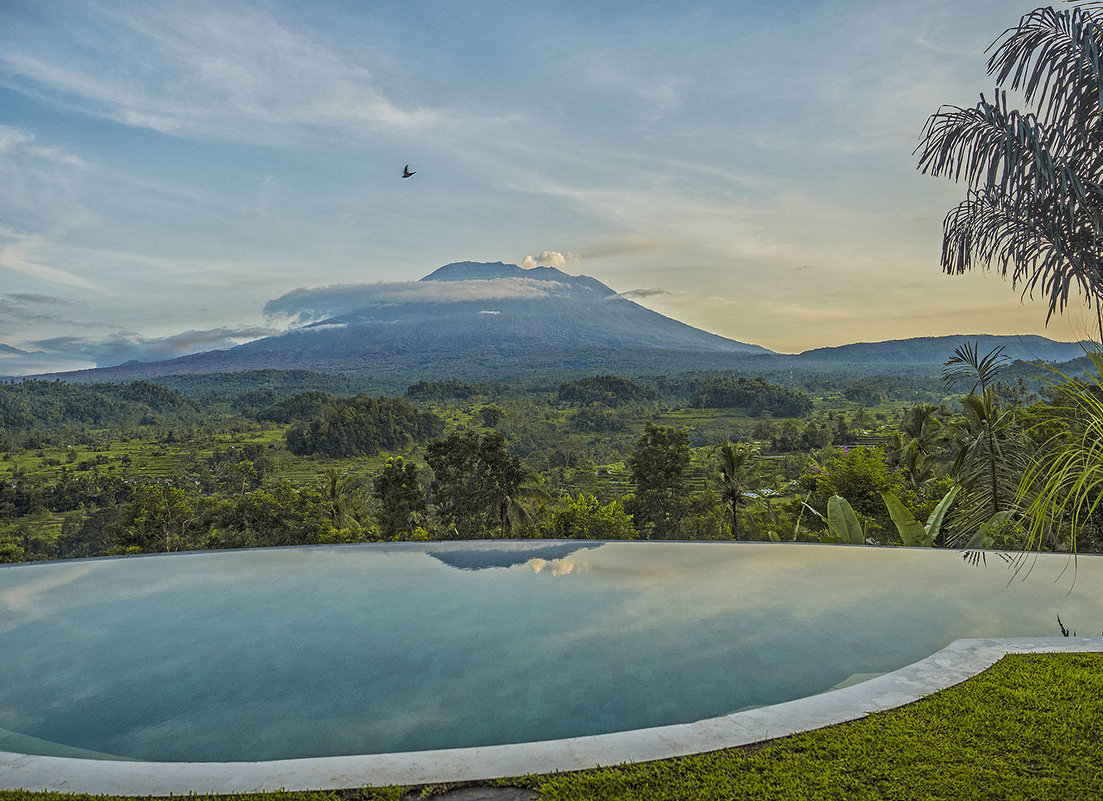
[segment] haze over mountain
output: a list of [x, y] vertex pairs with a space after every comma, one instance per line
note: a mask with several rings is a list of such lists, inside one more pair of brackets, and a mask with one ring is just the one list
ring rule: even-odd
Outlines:
[[419, 281], [299, 288], [266, 303], [265, 316], [289, 330], [230, 348], [203, 352], [163, 361], [138, 362], [49, 375], [74, 380], [113, 380], [270, 369], [303, 369], [325, 372], [364, 371], [410, 381], [450, 376], [469, 378], [567, 372], [673, 373], [700, 370], [776, 371], [793, 365], [818, 372], [852, 364], [867, 369], [918, 367], [941, 364], [964, 341], [976, 341], [982, 352], [1003, 344], [1010, 359], [1064, 361], [1083, 354], [1079, 343], [1060, 343], [1037, 336], [1007, 337], [976, 335], [929, 337], [814, 349], [796, 355], [782, 354], [700, 330], [643, 307], [590, 276], [572, 276], [552, 266], [526, 268], [504, 263], [457, 262], [441, 267]]

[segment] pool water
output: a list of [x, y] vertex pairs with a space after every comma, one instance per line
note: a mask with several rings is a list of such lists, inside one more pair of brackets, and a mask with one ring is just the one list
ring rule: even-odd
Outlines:
[[0, 748], [48, 754], [83, 748], [96, 755], [159, 761], [240, 761], [410, 751], [543, 740], [687, 722], [808, 695], [917, 661], [960, 637], [1059, 635], [1056, 616], [1081, 635], [1097, 635], [1103, 625], [1103, 557], [1030, 556], [1016, 563], [1011, 556], [989, 553], [976, 565], [955, 551], [757, 543], [592, 543], [491, 542], [374, 544], [195, 553], [6, 566], [0, 568], [0, 724]]

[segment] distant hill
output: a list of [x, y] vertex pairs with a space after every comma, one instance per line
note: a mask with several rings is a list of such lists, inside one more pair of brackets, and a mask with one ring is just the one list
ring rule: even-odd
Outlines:
[[1059, 342], [1035, 335], [1012, 336], [976, 335], [960, 335], [924, 337], [876, 342], [867, 342], [809, 350], [798, 354], [797, 359], [803, 362], [813, 362], [857, 365], [891, 364], [896, 365], [942, 364], [963, 343], [976, 342], [981, 355], [996, 347], [1003, 346], [1005, 354], [1012, 360], [1062, 362], [1084, 356], [1084, 348], [1078, 342]]
[[478, 376], [544, 370], [603, 371], [664, 371], [728, 367], [747, 357], [774, 355], [768, 349], [708, 333], [640, 306], [590, 276], [572, 276], [550, 266], [527, 269], [504, 263], [461, 262], [445, 265], [416, 283], [300, 290], [285, 297], [304, 306], [313, 303], [340, 311], [310, 324], [226, 350], [204, 352], [161, 362], [137, 363], [55, 375], [76, 380], [116, 380], [171, 375], [274, 369], [307, 369], [322, 372], [364, 370], [409, 374]]

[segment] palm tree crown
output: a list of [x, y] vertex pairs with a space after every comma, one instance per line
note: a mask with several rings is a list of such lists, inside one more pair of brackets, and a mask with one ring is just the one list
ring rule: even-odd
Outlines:
[[[988, 72], [995, 77], [997, 87], [991, 102], [983, 94], [975, 107], [944, 106], [927, 121], [918, 150], [920, 171], [966, 183], [968, 196], [945, 217], [941, 267], [949, 274], [960, 274], [977, 267], [997, 270], [1025, 295], [1043, 294], [1048, 302], [1047, 320], [1065, 308], [1073, 291], [1083, 295], [1099, 309], [1103, 288], [1103, 12], [1084, 7], [1056, 10], [1047, 6], [1023, 16], [1018, 25], [1005, 31], [989, 48]], [[1005, 87], [1020, 92], [1032, 111], [1025, 113], [1008, 107]]]

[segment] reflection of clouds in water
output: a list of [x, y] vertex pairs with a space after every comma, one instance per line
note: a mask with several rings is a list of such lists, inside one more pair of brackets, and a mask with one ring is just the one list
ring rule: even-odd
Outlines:
[[[1067, 558], [1057, 555], [1038, 556], [1028, 581], [1016, 580], [1011, 566], [1001, 559], [989, 558], [987, 565], [975, 566], [963, 561], [958, 551], [819, 545], [728, 543], [708, 544], [650, 543], [641, 548], [611, 543], [589, 554], [590, 582], [622, 591], [598, 624], [562, 635], [563, 643], [592, 636], [611, 623], [620, 631], [643, 631], [681, 619], [703, 620], [747, 615], [776, 627], [822, 625], [861, 628], [900, 625], [938, 628], [957, 636], [1026, 636], [1055, 634], [1056, 624], [1044, 624], [1062, 610], [1095, 608], [1103, 626], [1103, 608], [1094, 595], [1103, 584], [1103, 557], [1081, 557], [1074, 592], [1068, 597]], [[1060, 584], [1053, 582], [1066, 572]]]
[[[33, 567], [8, 568], [0, 573], [0, 586], [23, 578], [29, 579], [20, 584], [12, 582], [13, 586], [0, 590], [0, 609], [9, 613], [22, 615], [24, 622], [51, 614], [51, 609], [42, 594], [60, 589], [91, 573], [98, 566], [94, 563], [83, 562], [78, 564], [63, 567], [57, 566], [44, 574], [42, 572], [32, 573]], [[14, 622], [8, 625], [0, 625], [0, 630], [9, 630], [15, 626]]]
[[562, 576], [574, 573], [577, 568], [579, 573], [588, 572], [589, 566], [587, 562], [577, 562], [572, 558], [546, 560], [541, 558], [534, 558], [528, 563], [533, 573], [539, 574], [545, 572], [555, 576]]

